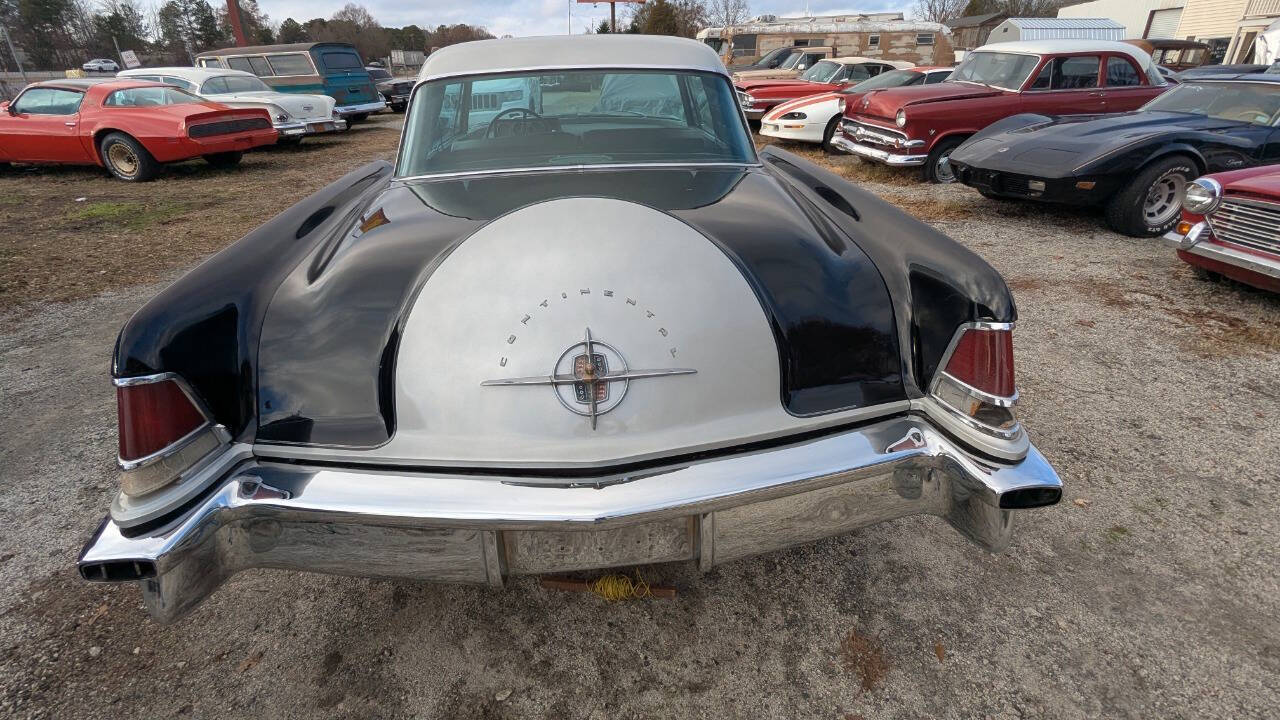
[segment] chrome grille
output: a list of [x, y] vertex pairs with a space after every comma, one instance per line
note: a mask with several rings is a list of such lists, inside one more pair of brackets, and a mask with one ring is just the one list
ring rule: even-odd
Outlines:
[[844, 133], [849, 139], [875, 145], [894, 147], [902, 146], [907, 140], [907, 136], [903, 132], [865, 123], [860, 122], [845, 118], [841, 123], [841, 127]]
[[1215, 237], [1224, 241], [1258, 250], [1280, 254], [1280, 204], [1241, 198], [1224, 198], [1220, 206], [1207, 219]]

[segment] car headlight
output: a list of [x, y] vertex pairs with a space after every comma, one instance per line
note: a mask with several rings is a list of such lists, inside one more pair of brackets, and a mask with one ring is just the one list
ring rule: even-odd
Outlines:
[[896, 112], [895, 122], [898, 127], [905, 127], [907, 120], [905, 110], [901, 109]]
[[1183, 201], [1183, 208], [1189, 212], [1199, 215], [1206, 215], [1213, 212], [1220, 203], [1222, 194], [1222, 187], [1217, 181], [1211, 178], [1200, 178], [1186, 185]]
[[803, 120], [807, 118], [806, 114], [802, 112], [789, 112], [782, 115], [779, 119], [784, 120]]

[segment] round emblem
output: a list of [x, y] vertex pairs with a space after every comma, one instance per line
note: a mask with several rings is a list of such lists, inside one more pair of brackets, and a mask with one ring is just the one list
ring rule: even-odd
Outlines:
[[[555, 366], [552, 375], [558, 377], [570, 376], [581, 381], [553, 386], [560, 403], [572, 412], [585, 416], [592, 416], [592, 403], [594, 394], [594, 415], [607, 413], [621, 403], [628, 389], [629, 381], [625, 376], [629, 366], [617, 350], [610, 345], [596, 340], [585, 340], [575, 344], [562, 353]], [[606, 378], [610, 376], [623, 375], [619, 379]]]

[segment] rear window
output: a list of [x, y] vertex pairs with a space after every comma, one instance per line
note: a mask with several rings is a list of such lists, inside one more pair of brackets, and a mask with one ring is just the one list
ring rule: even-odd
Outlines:
[[107, 98], [103, 105], [110, 107], [135, 107], [171, 105], [202, 102], [200, 98], [172, 86], [147, 87], [124, 89], [112, 92]]
[[705, 164], [710, 163], [750, 163], [756, 159], [729, 82], [720, 75], [687, 71], [577, 71], [554, 75], [530, 73], [435, 80], [422, 85], [411, 104], [397, 170], [401, 176], [503, 169], [653, 163]]
[[321, 53], [321, 59], [324, 66], [329, 69], [340, 70], [363, 69], [363, 64], [358, 55], [353, 52], [345, 51], [331, 51]]
[[310, 75], [315, 73], [309, 58], [305, 54], [297, 53], [289, 54], [273, 55], [266, 57], [275, 75], [282, 76]]

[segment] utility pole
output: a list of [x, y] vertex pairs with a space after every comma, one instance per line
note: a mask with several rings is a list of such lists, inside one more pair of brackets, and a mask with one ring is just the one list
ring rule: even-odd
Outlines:
[[25, 85], [28, 81], [27, 76], [17, 53], [12, 42], [7, 28], [0, 26], [0, 32], [3, 32], [6, 43], [13, 58], [23, 79]]
[[115, 49], [117, 56], [120, 61], [120, 66], [123, 67], [127, 67], [127, 66], [121, 53], [116, 36], [112, 36], [113, 45]]

